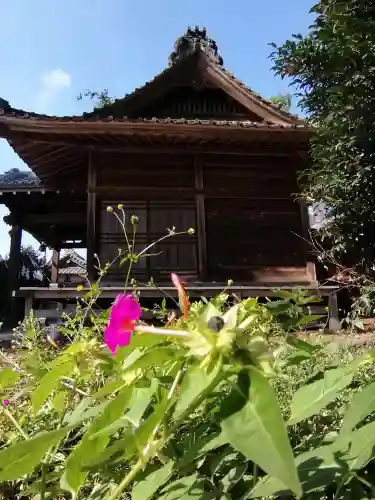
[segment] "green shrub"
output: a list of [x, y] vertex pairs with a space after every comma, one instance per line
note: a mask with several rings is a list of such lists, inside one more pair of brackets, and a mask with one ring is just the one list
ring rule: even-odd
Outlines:
[[[299, 291], [292, 293], [282, 292], [277, 300], [261, 304], [255, 299], [237, 301], [224, 292], [214, 299], [190, 305], [178, 277], [173, 275], [183, 315], [179, 318], [167, 318], [163, 328], [151, 327], [137, 320], [139, 307], [134, 297], [120, 296], [111, 310], [98, 313], [95, 305], [100, 293], [100, 282], [93, 285], [72, 318], [67, 318], [61, 331], [67, 344], [46, 337], [46, 331], [30, 317], [16, 332], [17, 355], [2, 354], [5, 367], [0, 372], [0, 395], [4, 402], [1, 409], [0, 478], [3, 497], [10, 499], [101, 499], [166, 500], [195, 498], [203, 499], [292, 498], [296, 496], [306, 499], [372, 498], [372, 464], [375, 430], [372, 414], [375, 410], [374, 352], [343, 348], [333, 354], [299, 339], [295, 333], [316, 317], [306, 315], [306, 305], [314, 299]], [[133, 245], [122, 258], [130, 264], [140, 257], [132, 254]], [[166, 313], [163, 303], [157, 311]]]

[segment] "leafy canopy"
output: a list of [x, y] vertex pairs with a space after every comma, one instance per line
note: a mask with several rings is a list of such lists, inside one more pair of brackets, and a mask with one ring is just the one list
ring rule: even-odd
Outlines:
[[278, 107], [283, 111], [289, 112], [291, 108], [292, 104], [292, 96], [289, 92], [285, 94], [279, 94], [276, 96], [270, 98], [271, 102]]
[[350, 256], [351, 260], [360, 264], [363, 270], [370, 271], [375, 260], [375, 215], [373, 198], [374, 194], [375, 128], [375, 5], [367, 0], [320, 0], [312, 9], [315, 19], [307, 36], [295, 35], [279, 47], [272, 43], [275, 50], [272, 54], [275, 72], [283, 77], [289, 77], [298, 90], [300, 99], [300, 106], [316, 129], [312, 142], [312, 167], [303, 175], [304, 196], [311, 202], [322, 202], [335, 208], [335, 214], [324, 226], [322, 235], [329, 238], [329, 249], [333, 254]]

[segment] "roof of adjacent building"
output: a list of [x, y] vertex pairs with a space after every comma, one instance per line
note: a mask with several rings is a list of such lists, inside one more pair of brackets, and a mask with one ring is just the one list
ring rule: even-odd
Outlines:
[[14, 168], [7, 171], [3, 174], [0, 174], [0, 186], [6, 186], [4, 187], [11, 186], [37, 186], [40, 184], [40, 180], [31, 170], [25, 171], [27, 170], [19, 170], [18, 168]]
[[[73, 249], [63, 249], [61, 253], [59, 261], [59, 274], [64, 275], [83, 275], [86, 271], [86, 260], [81, 256]], [[48, 266], [52, 266], [52, 260], [48, 261]]]

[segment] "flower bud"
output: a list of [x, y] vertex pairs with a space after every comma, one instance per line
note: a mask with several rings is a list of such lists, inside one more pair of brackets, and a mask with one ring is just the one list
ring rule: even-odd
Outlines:
[[137, 225], [139, 221], [139, 217], [133, 214], [131, 217], [131, 223], [133, 226]]
[[210, 318], [208, 322], [208, 327], [215, 332], [220, 332], [224, 326], [224, 321], [222, 317], [218, 316], [214, 316]]
[[112, 213], [113, 211], [113, 207], [111, 206], [107, 206], [107, 212]]

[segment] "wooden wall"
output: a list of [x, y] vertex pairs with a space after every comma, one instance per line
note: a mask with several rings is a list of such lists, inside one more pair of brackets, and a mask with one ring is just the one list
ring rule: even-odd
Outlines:
[[[303, 282], [308, 281], [306, 274], [306, 245], [304, 244], [300, 204], [292, 196], [298, 192], [296, 172], [298, 163], [292, 156], [258, 157], [225, 156], [215, 155], [204, 159], [203, 168], [205, 189], [208, 193], [205, 200], [206, 217], [208, 277], [212, 279], [223, 280], [229, 277], [237, 282], [264, 282], [287, 281]], [[226, 190], [222, 193], [223, 186]]]
[[[99, 222], [99, 254], [103, 264], [114, 259], [119, 248], [124, 248], [125, 240], [121, 226], [114, 215], [106, 210], [109, 205], [114, 207], [121, 203], [129, 216], [126, 223], [128, 234], [132, 232], [129, 220], [132, 214], [138, 216], [136, 252], [163, 236], [174, 226], [178, 232], [193, 227], [196, 231], [195, 235], [174, 236], [160, 243], [150, 251], [152, 256], [135, 264], [133, 276], [145, 280], [152, 276], [157, 279], [167, 279], [170, 272], [177, 272], [193, 280], [225, 282], [229, 277], [239, 283], [307, 283], [311, 281], [307, 269], [307, 251], [303, 231], [300, 204], [292, 197], [297, 191], [296, 173], [299, 163], [297, 155], [281, 154], [273, 157], [271, 150], [269, 155], [210, 154], [200, 155], [187, 154], [127, 155], [102, 153], [98, 159], [97, 184], [100, 211]], [[109, 273], [110, 281], [123, 280], [126, 264], [121, 269], [117, 263]], [[203, 219], [200, 215], [200, 210], [204, 210]]]

